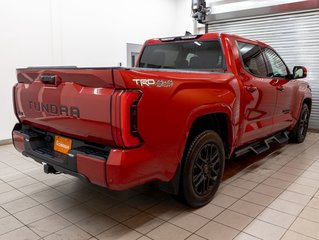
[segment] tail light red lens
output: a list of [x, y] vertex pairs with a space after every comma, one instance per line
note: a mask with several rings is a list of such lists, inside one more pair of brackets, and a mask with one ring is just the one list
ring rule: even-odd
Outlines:
[[111, 125], [113, 138], [115, 142], [118, 147], [126, 148], [130, 148], [139, 146], [143, 142], [138, 132], [137, 119], [138, 115], [137, 110], [138, 103], [143, 93], [139, 90], [115, 90], [112, 96], [111, 105]]
[[14, 113], [18, 121], [20, 122], [20, 121], [19, 117], [17, 113], [16, 98], [16, 85], [18, 84], [15, 84], [12, 90], [13, 90], [12, 94], [13, 102], [13, 107]]

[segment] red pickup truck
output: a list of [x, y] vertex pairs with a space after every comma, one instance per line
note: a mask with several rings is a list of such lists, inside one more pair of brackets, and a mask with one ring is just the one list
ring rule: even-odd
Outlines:
[[13, 129], [13, 141], [17, 150], [43, 164], [45, 173], [65, 173], [73, 175], [95, 184], [115, 190], [122, 190], [150, 182], [158, 183], [160, 189], [178, 195], [189, 205], [195, 207], [201, 206], [209, 202], [217, 190], [224, 170], [225, 159], [252, 151], [258, 154], [268, 149], [270, 142], [284, 142], [289, 140], [300, 143], [304, 141], [307, 131], [312, 102], [311, 91], [308, 83], [298, 79], [306, 77], [307, 69], [300, 66], [294, 67], [292, 74], [284, 62], [274, 49], [262, 42], [250, 40], [234, 35], [210, 33], [202, 35], [194, 35], [148, 40], [143, 47], [135, 68], [116, 67], [112, 68], [45, 67], [17, 69], [18, 82], [13, 89], [14, 111], [19, 122]]

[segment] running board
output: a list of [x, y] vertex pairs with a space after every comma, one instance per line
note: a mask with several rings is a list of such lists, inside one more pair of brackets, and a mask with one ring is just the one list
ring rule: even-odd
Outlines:
[[262, 153], [270, 149], [270, 143], [276, 142], [277, 143], [281, 144], [287, 142], [289, 139], [288, 132], [282, 132], [273, 136], [261, 141], [257, 142], [255, 142], [245, 147], [235, 151], [234, 154], [235, 158], [236, 157], [240, 156], [249, 152], [252, 152], [256, 154], [257, 155]]

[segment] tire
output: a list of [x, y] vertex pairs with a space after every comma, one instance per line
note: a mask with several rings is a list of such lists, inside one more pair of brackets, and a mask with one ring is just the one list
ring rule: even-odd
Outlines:
[[180, 195], [179, 199], [183, 199], [185, 203], [192, 207], [200, 207], [207, 204], [211, 201], [219, 186], [223, 175], [225, 162], [225, 155], [223, 143], [221, 139], [217, 133], [213, 131], [205, 131], [197, 136], [192, 142], [184, 161], [181, 177]]
[[307, 133], [309, 122], [310, 113], [309, 108], [307, 104], [303, 104], [298, 121], [296, 124], [296, 125], [290, 134], [290, 141], [296, 143], [301, 143], [304, 141], [307, 134]]

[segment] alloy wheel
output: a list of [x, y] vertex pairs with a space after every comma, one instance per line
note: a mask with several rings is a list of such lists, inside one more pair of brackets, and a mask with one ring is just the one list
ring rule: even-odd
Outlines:
[[211, 143], [207, 143], [207, 144], [203, 146], [200, 150], [194, 163], [192, 179], [193, 187], [196, 193], [201, 196], [205, 195], [211, 192], [216, 183], [221, 166], [220, 161], [220, 155], [217, 148], [215, 144]]

